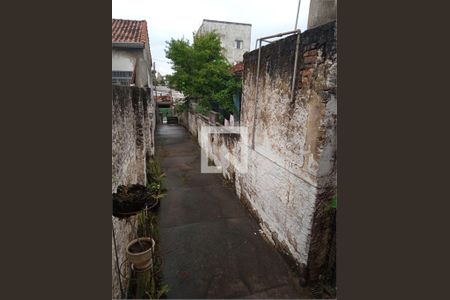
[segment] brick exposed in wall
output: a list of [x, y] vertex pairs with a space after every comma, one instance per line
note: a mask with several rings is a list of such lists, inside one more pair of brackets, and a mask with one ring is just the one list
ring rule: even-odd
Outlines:
[[[124, 185], [136, 183], [146, 184], [146, 175], [145, 171], [146, 163], [146, 159], [154, 154], [155, 104], [150, 92], [143, 88], [123, 86], [112, 86], [112, 192], [114, 193], [119, 185]], [[136, 221], [135, 217], [120, 220], [112, 216], [112, 221], [116, 236], [117, 249], [119, 260], [119, 266], [126, 259], [126, 246], [135, 236], [135, 225]], [[118, 274], [113, 243], [112, 249], [113, 253], [112, 258], [112, 288], [113, 298], [121, 298]], [[126, 280], [130, 272], [125, 263], [122, 267], [122, 273], [126, 277], [122, 279], [122, 284], [126, 291], [128, 283]]]

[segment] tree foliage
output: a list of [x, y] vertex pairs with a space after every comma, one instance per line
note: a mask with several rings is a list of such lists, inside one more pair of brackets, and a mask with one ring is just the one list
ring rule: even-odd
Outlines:
[[190, 98], [197, 99], [200, 110], [204, 112], [209, 110], [213, 102], [218, 103], [219, 107], [224, 110], [229, 112], [233, 112], [233, 101], [232, 94], [240, 88], [240, 81], [234, 77], [230, 70], [230, 65], [223, 55], [219, 36], [214, 33], [207, 33], [201, 35], [195, 36], [192, 45], [188, 40], [182, 39], [172, 39], [167, 43], [166, 52], [166, 57], [172, 61], [173, 75], [168, 75], [167, 80], [170, 87], [180, 91], [186, 96]]

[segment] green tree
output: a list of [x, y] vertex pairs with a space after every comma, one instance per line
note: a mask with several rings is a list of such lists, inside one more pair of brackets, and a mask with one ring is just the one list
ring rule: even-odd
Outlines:
[[167, 43], [166, 52], [166, 57], [172, 61], [172, 66], [174, 73], [166, 78], [170, 87], [180, 91], [186, 96], [192, 99], [197, 99], [200, 110], [202, 113], [209, 111], [213, 102], [218, 103], [219, 107], [224, 110], [232, 113], [234, 108], [232, 95], [236, 91], [241, 88], [240, 80], [234, 77], [230, 70], [231, 66], [223, 55], [219, 36], [214, 33], [206, 33], [206, 34], [195, 36], [192, 45], [188, 40], [182, 39], [172, 39]]

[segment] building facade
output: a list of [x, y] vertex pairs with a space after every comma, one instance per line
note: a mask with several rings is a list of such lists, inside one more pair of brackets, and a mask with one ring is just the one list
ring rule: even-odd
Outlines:
[[152, 87], [151, 73], [152, 59], [150, 49], [147, 25], [146, 21], [112, 19], [112, 85], [134, 85], [140, 87]]
[[204, 19], [202, 24], [199, 28], [196, 34], [202, 34], [208, 32], [215, 32], [219, 34], [222, 46], [224, 49], [224, 54], [228, 61], [233, 64], [243, 61], [243, 57], [244, 53], [250, 51], [251, 35], [251, 24], [222, 21]]

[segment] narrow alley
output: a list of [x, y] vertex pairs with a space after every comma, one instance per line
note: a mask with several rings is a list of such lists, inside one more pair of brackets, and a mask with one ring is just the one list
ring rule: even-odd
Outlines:
[[166, 176], [164, 186], [168, 189], [167, 195], [161, 202], [159, 213], [163, 281], [170, 287], [168, 298], [298, 298], [312, 298], [307, 290], [299, 286], [299, 280], [291, 271], [281, 255], [267, 242], [262, 237], [258, 231], [258, 224], [250, 215], [220, 174], [201, 174], [200, 169], [200, 148], [194, 139], [185, 128], [179, 125], [158, 125], [156, 132], [156, 155]]

